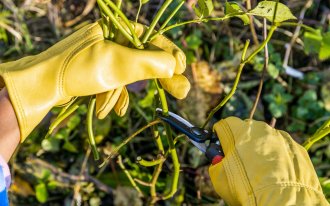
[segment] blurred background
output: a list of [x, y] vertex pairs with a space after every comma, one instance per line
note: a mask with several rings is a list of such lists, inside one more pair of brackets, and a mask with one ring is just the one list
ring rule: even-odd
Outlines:
[[[20, 147], [10, 162], [13, 179], [13, 184], [9, 190], [11, 205], [66, 205], [128, 205], [133, 206], [146, 205], [149, 197], [140, 197], [114, 158], [106, 166], [99, 168], [99, 162], [94, 161], [89, 148], [85, 119], [87, 108], [83, 104], [77, 112], [66, 119], [56, 130], [50, 138], [44, 139], [51, 121], [55, 118], [60, 109], [56, 107]], [[269, 45], [269, 65], [262, 94], [254, 118], [274, 123], [276, 128], [288, 131], [297, 142], [302, 143], [320, 127], [324, 121], [330, 118], [330, 20], [330, 0], [285, 0], [281, 2], [288, 6], [296, 17], [301, 19], [304, 24], [319, 30], [319, 35], [299, 30], [294, 27], [282, 27], [276, 31]], [[170, 109], [198, 125], [204, 122], [209, 111], [217, 105], [227, 92], [231, 89], [245, 40], [250, 38], [252, 50], [262, 39], [262, 19], [254, 19], [255, 33], [239, 19], [233, 19], [229, 21], [192, 24], [176, 28], [165, 34], [186, 52], [188, 67], [186, 74], [193, 85], [187, 99], [178, 101], [169, 96]], [[0, 63], [11, 61], [25, 56], [39, 53], [83, 26], [100, 18], [100, 14], [95, 0], [0, 0]], [[97, 145], [102, 157], [106, 156], [127, 137], [153, 119], [155, 86], [148, 82], [140, 82], [130, 86], [130, 104], [127, 114], [121, 119], [112, 113], [102, 121], [95, 119], [94, 124]], [[207, 172], [207, 161], [199, 151], [183, 138], [176, 145], [181, 165], [180, 181], [178, 191], [174, 197], [165, 201], [159, 201], [155, 205], [225, 205], [214, 192]], [[217, 113], [212, 121], [234, 115], [244, 119], [249, 117], [249, 113], [255, 100], [264, 61], [263, 51], [244, 68], [237, 92], [226, 105]], [[125, 166], [133, 178], [149, 181], [154, 169], [142, 167], [135, 163], [137, 155], [151, 159], [158, 154], [151, 130], [145, 130], [120, 151]], [[310, 150], [311, 157], [326, 196], [330, 201], [330, 138], [326, 137], [313, 146]], [[149, 25], [163, 1], [159, 0], [151, 0], [142, 7], [138, 22]], [[189, 0], [171, 21], [173, 23], [196, 18], [191, 6], [197, 1]], [[171, 162], [166, 161], [157, 185], [157, 190], [161, 192], [168, 189], [172, 167]], [[135, 20], [140, 1], [125, 0], [123, 4], [123, 11], [131, 20]], [[211, 16], [224, 16], [224, 0], [214, 1], [215, 9]], [[246, 1], [238, 1], [242, 8], [246, 8]], [[252, 8], [260, 1], [251, 0]], [[148, 194], [148, 187], [141, 186], [142, 190]], [[288, 68], [293, 72], [287, 73]]]

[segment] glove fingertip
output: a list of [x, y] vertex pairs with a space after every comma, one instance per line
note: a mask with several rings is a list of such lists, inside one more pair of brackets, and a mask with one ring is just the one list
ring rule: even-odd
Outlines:
[[180, 50], [175, 50], [174, 52], [174, 56], [176, 60], [175, 74], [181, 74], [185, 71], [186, 67], [186, 57], [184, 53]]
[[115, 111], [117, 115], [121, 117], [125, 115], [127, 111], [129, 103], [129, 95], [127, 90], [125, 86], [117, 102], [114, 107], [114, 111]]
[[186, 97], [190, 90], [191, 86], [189, 81], [185, 76], [181, 75], [175, 75], [171, 78], [167, 78], [159, 79], [160, 82], [163, 88], [169, 93], [173, 96], [178, 99], [183, 99]]
[[122, 90], [122, 88], [118, 88], [118, 89], [113, 90], [99, 94], [96, 95], [96, 115], [98, 119], [104, 119], [110, 112], [114, 107], [119, 97]]

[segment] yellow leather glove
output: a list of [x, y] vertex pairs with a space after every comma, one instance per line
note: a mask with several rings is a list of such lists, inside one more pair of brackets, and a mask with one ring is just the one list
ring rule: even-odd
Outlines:
[[266, 205], [273, 206], [296, 205], [329, 205], [323, 194], [319, 181], [313, 166], [306, 150], [292, 139], [288, 133], [273, 128], [263, 122], [251, 120], [242, 120], [233, 116], [220, 121], [214, 125], [214, 129], [220, 140], [225, 156], [220, 163], [210, 166], [209, 173], [215, 190], [225, 201], [228, 205]]
[[[98, 107], [98, 112], [107, 110], [110, 102], [115, 105], [119, 102], [116, 109], [119, 113], [127, 107], [128, 97], [125, 85], [141, 80], [157, 78], [171, 78], [177, 74], [181, 74], [185, 68], [185, 57], [182, 51], [163, 36], [159, 37], [167, 41], [166, 48], [162, 48], [158, 47], [151, 42], [150, 49], [139, 50], [126, 47], [111, 41], [104, 40], [102, 29], [98, 22], [86, 26], [66, 38], [47, 50], [35, 56], [26, 57], [17, 61], [6, 63], [0, 65], [0, 86], [4, 83], [7, 89], [19, 123], [21, 138], [22, 143], [35, 127], [54, 106], [58, 106], [66, 103], [76, 96], [85, 96], [97, 94]], [[183, 98], [187, 93], [189, 89], [189, 83], [185, 79], [184, 87], [180, 88], [173, 86], [163, 86], [172, 94], [171, 87], [179, 90], [174, 93]], [[172, 85], [176, 82], [170, 82]]]
[[[175, 74], [170, 78], [160, 78], [159, 81], [163, 88], [172, 95], [178, 99], [182, 99], [186, 97], [187, 94], [190, 89], [190, 84], [186, 77], [182, 75], [186, 67], [186, 58], [183, 52], [173, 43], [168, 39], [162, 35], [158, 35], [157, 37], [153, 39], [150, 43], [149, 49], [160, 48], [169, 53], [173, 55], [176, 59], [176, 63]], [[129, 100], [129, 96], [125, 86], [120, 88], [103, 93], [97, 95], [96, 112], [98, 118], [101, 119], [105, 118], [112, 109], [120, 116], [123, 116], [126, 112], [128, 106]], [[121, 45], [125, 46], [129, 46], [130, 44], [129, 40], [125, 37], [118, 30], [113, 41]], [[147, 31], [147, 27], [139, 23], [131, 22], [137, 36], [140, 37]]]

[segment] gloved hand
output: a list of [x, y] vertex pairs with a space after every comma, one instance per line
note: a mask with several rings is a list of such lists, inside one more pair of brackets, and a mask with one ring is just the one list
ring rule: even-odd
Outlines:
[[[173, 55], [176, 59], [177, 66], [176, 64], [175, 74], [170, 78], [160, 78], [159, 81], [163, 88], [172, 95], [178, 99], [182, 99], [186, 97], [187, 94], [190, 89], [190, 84], [186, 77], [182, 75], [186, 67], [186, 58], [183, 52], [173, 43], [168, 39], [162, 35], [159, 35], [150, 42], [149, 49], [160, 48], [169, 53]], [[129, 100], [129, 96], [126, 87], [121, 87], [110, 91], [102, 93], [97, 95], [96, 112], [98, 118], [101, 119], [105, 118], [112, 109], [120, 116], [123, 116], [126, 112], [128, 105]], [[130, 44], [129, 40], [117, 30], [113, 41], [123, 46], [129, 46]], [[147, 27], [139, 23], [131, 22], [132, 25], [135, 30], [135, 32], [139, 38], [147, 31]]]
[[[126, 47], [111, 41], [104, 40], [102, 29], [98, 22], [84, 27], [47, 50], [35, 56], [30, 56], [14, 62], [5, 63], [0, 65], [0, 86], [6, 86], [19, 123], [21, 139], [22, 143], [28, 135], [50, 110], [52, 107], [61, 105], [66, 103], [76, 96], [85, 96], [99, 94], [97, 98], [98, 104], [98, 114], [108, 112], [109, 103], [114, 102], [119, 102], [117, 110], [125, 110], [125, 105], [127, 105], [127, 92], [124, 86], [140, 80], [156, 78], [176, 78], [177, 74], [181, 74], [185, 69], [185, 57], [182, 51], [171, 42], [162, 36], [158, 37], [164, 44], [156, 45], [151, 42], [149, 49], [139, 50]], [[185, 79], [180, 82], [174, 81], [165, 81], [164, 88], [178, 97], [184, 97], [187, 93], [190, 87], [189, 82]], [[166, 85], [177, 83], [181, 86], [171, 85]]]
[[242, 120], [233, 116], [220, 121], [214, 125], [214, 129], [220, 140], [225, 156], [220, 163], [210, 166], [209, 172], [215, 191], [230, 205], [268, 205], [272, 206], [285, 205], [329, 205], [322, 192], [321, 187], [313, 166], [305, 149], [294, 141], [288, 133], [273, 128], [263, 122], [251, 120]]

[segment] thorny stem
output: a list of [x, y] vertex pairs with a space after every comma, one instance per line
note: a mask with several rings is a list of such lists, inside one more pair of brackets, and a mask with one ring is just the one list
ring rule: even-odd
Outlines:
[[[250, 112], [249, 118], [252, 120], [257, 107], [261, 94], [263, 86], [264, 80], [265, 75], [268, 68], [269, 57], [268, 50], [268, 46], [266, 43], [264, 50], [264, 64], [262, 74], [259, 85], [258, 90], [254, 104]], [[265, 17], [263, 20], [263, 30], [264, 28], [263, 35], [264, 39], [268, 38], [267, 37], [267, 21]]]
[[237, 73], [234, 83], [234, 84], [231, 90], [219, 104], [211, 111], [206, 120], [202, 126], [202, 128], [206, 128], [205, 127], [211, 119], [216, 112], [230, 99], [235, 92], [243, 69], [246, 63], [247, 63], [253, 59], [265, 46], [270, 40], [272, 36], [278, 25], [279, 24], [273, 24], [270, 29], [266, 39], [260, 44], [258, 48], [249, 55], [246, 59], [244, 58], [243, 57], [246, 52], [243, 51], [242, 59], [244, 59], [240, 64]]
[[96, 102], [96, 98], [94, 97], [92, 97], [88, 106], [87, 117], [87, 128], [90, 145], [92, 150], [93, 154], [95, 160], [99, 160], [99, 154], [96, 145], [93, 130], [93, 116]]
[[137, 191], [138, 192], [140, 197], [143, 197], [144, 196], [142, 192], [139, 187], [138, 187], [136, 183], [129, 172], [126, 168], [124, 164], [123, 163], [121, 155], [119, 155], [118, 158], [117, 162], [122, 170], [123, 170], [129, 180], [132, 185]]
[[150, 36], [154, 30], [156, 25], [159, 21], [161, 17], [167, 8], [172, 2], [174, 0], [165, 0], [165, 2], [164, 2], [159, 10], [156, 15], [151, 24], [149, 28], [143, 37], [142, 42], [144, 44], [148, 41]]
[[161, 123], [161, 120], [157, 119], [153, 121], [144, 126], [135, 132], [130, 136], [126, 139], [118, 146], [108, 155], [104, 161], [99, 167], [103, 167], [104, 165], [108, 163], [109, 159], [112, 158], [117, 155], [119, 150], [129, 142], [135, 137], [142, 132], [148, 128], [157, 124]]

